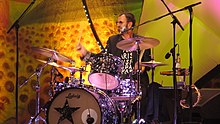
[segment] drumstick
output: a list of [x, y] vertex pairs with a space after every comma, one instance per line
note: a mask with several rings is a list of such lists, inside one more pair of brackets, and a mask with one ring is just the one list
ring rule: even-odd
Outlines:
[[145, 51], [146, 50], [141, 50], [139, 58], [139, 62], [141, 62], [141, 60]]
[[82, 33], [83, 31], [81, 26], [80, 24], [80, 28], [81, 32], [78, 40], [78, 43], [80, 43], [82, 37]]
[[81, 31], [79, 37], [78, 42], [76, 46], [76, 50], [80, 50], [82, 46], [80, 42], [82, 37], [82, 31], [83, 33], [82, 26], [80, 24], [80, 29]]

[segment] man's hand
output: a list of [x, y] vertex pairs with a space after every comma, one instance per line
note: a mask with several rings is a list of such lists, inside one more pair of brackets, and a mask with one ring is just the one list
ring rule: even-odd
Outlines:
[[81, 53], [81, 54], [83, 58], [88, 52], [88, 50], [79, 42], [76, 46], [76, 50]]

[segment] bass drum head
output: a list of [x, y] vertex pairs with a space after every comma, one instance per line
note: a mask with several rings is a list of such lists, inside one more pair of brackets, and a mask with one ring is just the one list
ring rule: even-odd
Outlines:
[[88, 115], [90, 115], [94, 120], [93, 124], [101, 124], [102, 116], [101, 110], [97, 99], [88, 91], [84, 89], [80, 88], [70, 88], [62, 91], [55, 95], [51, 102], [51, 103], [48, 109], [47, 110], [47, 119], [46, 119], [48, 124], [87, 124]]

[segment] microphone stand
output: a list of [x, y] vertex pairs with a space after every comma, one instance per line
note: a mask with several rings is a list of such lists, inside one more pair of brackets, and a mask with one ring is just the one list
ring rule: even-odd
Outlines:
[[19, 37], [18, 39], [19, 32], [18, 34], [19, 28], [19, 22], [24, 16], [35, 2], [35, 0], [33, 0], [30, 4], [26, 9], [20, 16], [13, 24], [9, 29], [7, 32], [8, 33], [13, 29], [11, 28], [15, 28], [16, 36], [16, 79], [15, 83], [16, 83], [15, 90], [15, 94], [16, 110], [16, 124], [18, 124], [18, 73], [19, 59], [18, 60], [19, 56], [19, 52], [18, 43]]
[[[177, 87], [176, 72], [176, 64], [175, 59], [176, 61], [175, 54], [175, 48], [172, 54], [173, 59], [172, 63], [173, 61], [172, 69], [173, 67], [173, 79], [174, 93], [174, 101], [175, 99], [174, 104], [174, 116], [173, 114], [174, 118], [174, 122], [172, 123], [177, 124], [177, 99], [178, 101], [177, 97], [178, 99], [177, 94]], [[174, 19], [171, 23], [173, 24], [173, 43], [175, 47], [176, 42], [175, 31], [176, 33], [176, 28], [175, 28], [177, 21], [175, 19], [174, 17]]]
[[190, 72], [189, 77], [189, 95], [190, 93], [189, 100], [189, 106], [190, 104], [189, 109], [189, 116], [190, 114], [189, 119], [190, 123], [192, 119], [191, 114], [192, 116], [192, 105], [193, 107], [192, 102], [192, 77], [193, 67], [192, 63], [193, 65], [192, 52], [192, 29], [193, 15], [193, 11], [192, 7], [188, 7], [189, 12], [190, 16], [190, 21], [189, 19], [190, 24], [190, 28], [189, 41], [189, 45], [190, 59], [189, 58], [190, 62], [189, 71]]
[[176, 60], [175, 56], [176, 50], [175, 52], [176, 38], [176, 33], [175, 35], [176, 29], [176, 24], [178, 24], [180, 28], [184, 31], [184, 29], [177, 18], [171, 11], [163, 0], [161, 0], [167, 9], [170, 14], [171, 12], [171, 18], [172, 16], [173, 20], [171, 23], [173, 24], [173, 48], [174, 48], [172, 53], [173, 61], [173, 79], [174, 95], [174, 113], [173, 117], [174, 115], [173, 119], [174, 117], [173, 123], [176, 124], [178, 123], [177, 120], [178, 119], [177, 112], [178, 111], [177, 106], [178, 108], [177, 104], [179, 99], [178, 98], [177, 84], [176, 71]]
[[[176, 24], [178, 24], [180, 28], [184, 31], [184, 29], [179, 21], [175, 15], [173, 14], [164, 1], [165, 0], [161, 0], [165, 6], [172, 17]], [[175, 48], [175, 43], [174, 46]], [[174, 50], [175, 52], [175, 49]]]

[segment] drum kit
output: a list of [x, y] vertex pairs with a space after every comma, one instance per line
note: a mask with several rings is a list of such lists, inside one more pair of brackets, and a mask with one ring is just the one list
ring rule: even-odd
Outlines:
[[[132, 105], [140, 100], [141, 96], [140, 85], [140, 81], [126, 80], [120, 80], [120, 70], [123, 65], [123, 63], [120, 58], [112, 55], [108, 53], [100, 53], [95, 55], [90, 58], [91, 67], [91, 71], [89, 75], [88, 79], [91, 85], [87, 85], [83, 84], [82, 73], [86, 72], [84, 67], [79, 68], [73, 67], [68, 67], [57, 64], [56, 61], [66, 62], [71, 63], [75, 61], [61, 54], [55, 50], [48, 49], [46, 48], [32, 47], [33, 52], [35, 52], [47, 57], [49, 57], [47, 61], [37, 59], [37, 61], [44, 63], [41, 67], [37, 68], [35, 72], [19, 87], [21, 87], [27, 83], [29, 79], [36, 75], [37, 75], [36, 96], [36, 111], [35, 116], [31, 118], [29, 122], [30, 124], [33, 122], [38, 123], [39, 120], [42, 120], [46, 123], [52, 124], [57, 123], [71, 123], [82, 124], [80, 123], [89, 124], [109, 124], [109, 123], [113, 124], [124, 123], [124, 118], [131, 118], [132, 109]], [[153, 38], [141, 37], [132, 38], [125, 40], [121, 41], [115, 46], [122, 50], [134, 51], [138, 51], [147, 49], [152, 48], [159, 44], [159, 40]], [[50, 92], [51, 98], [48, 102], [43, 109], [39, 107], [40, 89], [40, 84], [39, 80], [42, 70], [48, 65], [52, 66], [51, 73]], [[160, 62], [157, 62], [153, 60], [148, 62], [139, 62], [138, 65], [150, 67], [152, 70], [152, 82], [155, 67], [167, 65]], [[59, 68], [70, 71], [71, 75], [70, 77], [66, 77], [64, 81], [60, 82], [56, 81], [56, 76], [64, 76], [56, 69]], [[46, 110], [46, 120], [45, 120], [39, 116], [41, 110]], [[80, 72], [80, 79], [76, 79], [74, 76], [74, 72]], [[112, 94], [108, 94], [110, 90]]]

